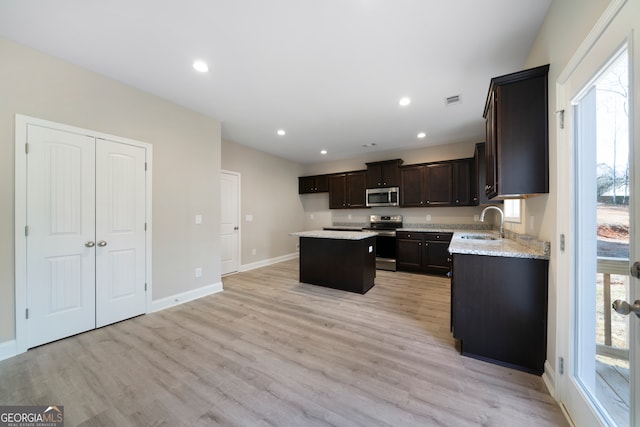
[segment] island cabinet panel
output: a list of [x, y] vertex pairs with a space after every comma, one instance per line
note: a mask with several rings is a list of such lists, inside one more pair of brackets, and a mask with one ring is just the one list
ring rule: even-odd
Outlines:
[[461, 354], [482, 360], [540, 375], [544, 372], [546, 353], [547, 330], [548, 260], [459, 254], [453, 254], [452, 315], [453, 336], [461, 341]]
[[519, 198], [549, 192], [548, 105], [548, 76], [549, 65], [492, 78], [484, 112], [486, 123], [486, 193], [488, 198]]
[[394, 187], [399, 186], [400, 182], [399, 171], [399, 167], [402, 163], [402, 159], [395, 159], [393, 160], [367, 163], [366, 182], [366, 188], [377, 188]]
[[351, 172], [333, 175], [329, 176], [329, 209], [336, 209], [361, 208], [366, 208], [366, 198], [365, 193], [366, 175], [366, 171], [355, 171]]
[[320, 238], [300, 237], [300, 282], [317, 285], [364, 294], [373, 286], [376, 272], [375, 267], [375, 236], [359, 240]]
[[299, 194], [329, 192], [329, 179], [328, 175], [319, 175], [317, 176], [307, 176], [298, 178], [299, 182]]
[[397, 269], [401, 271], [406, 271], [437, 274], [446, 274], [450, 272], [451, 259], [448, 251], [448, 247], [452, 237], [452, 233], [420, 232], [412, 232], [400, 231], [396, 233], [396, 261]]

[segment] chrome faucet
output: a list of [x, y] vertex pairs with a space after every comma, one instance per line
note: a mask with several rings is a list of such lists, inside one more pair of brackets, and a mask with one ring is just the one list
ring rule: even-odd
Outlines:
[[497, 206], [492, 205], [485, 207], [481, 213], [480, 221], [484, 222], [485, 218], [485, 214], [488, 210], [493, 209], [497, 210], [500, 213], [501, 217], [500, 230], [500, 234], [501, 238], [505, 238], [504, 229], [504, 212]]

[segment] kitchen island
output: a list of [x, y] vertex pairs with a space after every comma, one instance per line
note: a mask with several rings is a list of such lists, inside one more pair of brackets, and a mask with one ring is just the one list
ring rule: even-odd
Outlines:
[[300, 273], [300, 282], [328, 287], [363, 294], [373, 287], [376, 270], [375, 260], [376, 254], [375, 242], [376, 234], [371, 232], [316, 230], [291, 234], [300, 238], [300, 255], [299, 259]]

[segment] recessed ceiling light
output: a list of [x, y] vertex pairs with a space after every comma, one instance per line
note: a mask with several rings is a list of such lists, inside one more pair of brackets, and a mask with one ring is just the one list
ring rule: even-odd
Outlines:
[[326, 155], [327, 154], [327, 150], [321, 150], [321, 152], [319, 152], [323, 155]]
[[411, 99], [407, 97], [404, 97], [399, 100], [399, 105], [402, 106], [406, 106], [410, 104], [411, 103]]
[[426, 133], [425, 132], [421, 132], [417, 134], [417, 137], [421, 139], [426, 137]]
[[200, 60], [193, 62], [193, 68], [198, 71], [204, 73], [209, 71], [209, 67], [208, 66], [204, 61], [198, 61]]
[[278, 135], [283, 136], [286, 134], [285, 130], [281, 129], [280, 128], [277, 132]]

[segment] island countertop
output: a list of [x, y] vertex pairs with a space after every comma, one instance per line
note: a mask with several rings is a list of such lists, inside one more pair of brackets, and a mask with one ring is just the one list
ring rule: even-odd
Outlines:
[[315, 230], [311, 231], [308, 231], [289, 233], [293, 236], [312, 238], [332, 239], [339, 240], [361, 240], [372, 237], [374, 237], [378, 234], [374, 232], [350, 231], [319, 230]]

